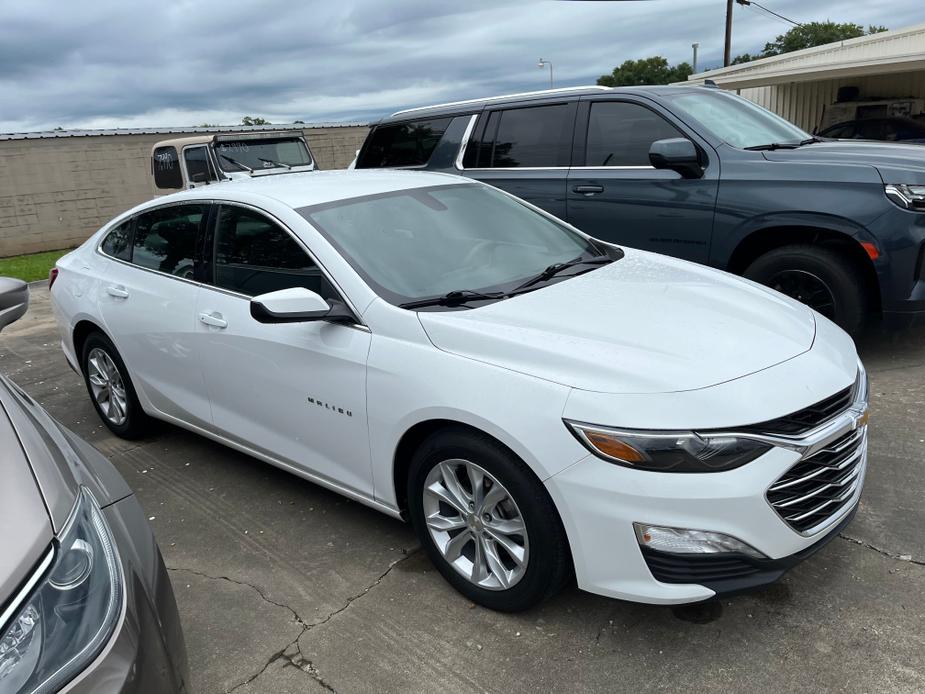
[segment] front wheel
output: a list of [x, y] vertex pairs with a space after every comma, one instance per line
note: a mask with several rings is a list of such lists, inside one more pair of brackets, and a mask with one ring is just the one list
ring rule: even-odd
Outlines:
[[854, 337], [861, 331], [868, 306], [861, 268], [843, 253], [829, 247], [803, 244], [777, 248], [759, 257], [744, 272], [745, 277], [770, 287], [807, 305], [836, 323]]
[[559, 591], [570, 575], [570, 556], [567, 540], [556, 509], [544, 487], [524, 463], [507, 449], [489, 437], [471, 431], [450, 429], [432, 435], [419, 448], [412, 461], [408, 485], [409, 508], [412, 522], [422, 545], [441, 574], [460, 592], [472, 601], [495, 610], [511, 612], [524, 610]]

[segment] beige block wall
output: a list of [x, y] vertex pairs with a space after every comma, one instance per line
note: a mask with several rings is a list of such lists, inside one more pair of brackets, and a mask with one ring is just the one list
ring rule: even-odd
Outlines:
[[[150, 170], [150, 150], [157, 141], [184, 135], [184, 132], [166, 135], [124, 134], [100, 136], [13, 140], [0, 140], [0, 257], [67, 248], [78, 245], [112, 217], [154, 196], [155, 190]], [[363, 126], [305, 128], [304, 133], [320, 167], [324, 169], [344, 168], [350, 163], [366, 136], [368, 128]]]

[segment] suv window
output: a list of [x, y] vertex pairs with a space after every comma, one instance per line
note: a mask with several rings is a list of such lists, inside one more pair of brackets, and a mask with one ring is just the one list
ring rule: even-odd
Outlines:
[[218, 180], [208, 154], [207, 146], [198, 146], [196, 147], [190, 147], [184, 150], [184, 158], [190, 182], [195, 183], [201, 183]]
[[609, 102], [596, 102], [591, 105], [589, 117], [585, 165], [598, 167], [615, 166], [650, 166], [649, 150], [652, 143], [661, 139], [685, 137], [680, 131], [655, 112], [639, 104], [613, 101]]
[[208, 210], [208, 204], [171, 205], [141, 214], [137, 217], [133, 242], [132, 261], [135, 265], [189, 279], [193, 279], [197, 241], [197, 237]]
[[178, 156], [176, 148], [172, 146], [155, 148], [152, 158], [153, 176], [154, 174], [155, 184], [158, 188], [170, 189], [183, 188], [183, 183], [182, 175], [180, 170]]
[[569, 166], [573, 125], [574, 104], [569, 103], [533, 107], [519, 108], [490, 113], [482, 143], [472, 143], [478, 150], [475, 166], [499, 168], [540, 167]]
[[104, 240], [101, 246], [101, 250], [106, 254], [114, 258], [126, 261], [131, 261], [132, 253], [132, 241], [131, 237], [132, 221], [131, 219], [124, 222], [110, 232]]
[[356, 168], [373, 168], [419, 166], [426, 164], [452, 119], [448, 118], [439, 118], [377, 127], [372, 134], [368, 143], [356, 165]]
[[220, 208], [216, 232], [214, 266], [214, 285], [250, 296], [295, 287], [305, 287], [327, 298], [334, 298], [334, 293], [317, 266], [287, 231], [259, 213], [241, 207], [225, 205]]

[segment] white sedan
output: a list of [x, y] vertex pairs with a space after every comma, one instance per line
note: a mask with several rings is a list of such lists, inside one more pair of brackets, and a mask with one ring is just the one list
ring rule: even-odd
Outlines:
[[596, 241], [532, 206], [482, 183], [439, 174], [379, 171], [288, 174], [190, 190], [147, 202], [114, 219], [58, 264], [52, 278], [52, 295], [66, 357], [84, 377], [93, 403], [106, 426], [120, 436], [136, 437], [153, 417], [187, 428], [411, 523], [442, 576], [471, 600], [501, 610], [523, 610], [560, 589], [573, 575], [584, 590], [623, 599], [662, 604], [690, 602], [766, 584], [825, 543], [850, 521], [859, 500], [866, 464], [867, 382], [852, 340], [833, 323], [781, 294], [706, 267]]

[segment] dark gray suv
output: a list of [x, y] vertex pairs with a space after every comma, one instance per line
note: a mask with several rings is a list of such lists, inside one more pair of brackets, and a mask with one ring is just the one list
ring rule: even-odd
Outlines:
[[802, 301], [855, 334], [869, 315], [880, 314], [896, 325], [925, 315], [925, 155], [921, 147], [887, 143], [830, 141], [816, 138], [770, 112], [728, 92], [704, 85], [619, 88], [592, 87], [555, 90], [447, 104], [399, 112], [382, 120], [371, 131], [359, 153], [355, 168], [420, 168], [470, 176], [509, 191], [601, 239], [696, 261], [748, 277]]

